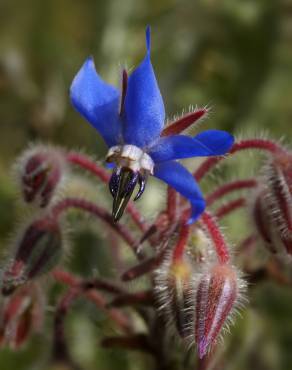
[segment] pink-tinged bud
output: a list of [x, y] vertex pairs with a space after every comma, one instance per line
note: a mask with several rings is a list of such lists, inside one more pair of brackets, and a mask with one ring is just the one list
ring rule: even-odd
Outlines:
[[195, 338], [197, 345], [199, 358], [203, 358], [211, 347], [216, 341], [222, 329], [227, 322], [232, 312], [238, 304], [240, 291], [245, 287], [244, 283], [238, 278], [238, 274], [231, 266], [224, 264], [217, 264], [202, 275], [198, 284], [196, 298]]
[[264, 243], [264, 244], [271, 253], [276, 253], [276, 250], [273, 244], [272, 237], [271, 222], [270, 217], [266, 210], [265, 192], [263, 191], [257, 195], [254, 201], [252, 213], [257, 231]]
[[268, 250], [280, 257], [284, 257], [286, 261], [291, 261], [292, 251], [292, 157], [291, 153], [280, 152], [274, 155], [263, 169], [263, 179], [260, 191], [257, 195], [253, 207], [253, 214], [257, 230]]
[[179, 260], [173, 260], [171, 255], [166, 258], [166, 259], [155, 272], [155, 285], [154, 292], [157, 303], [158, 310], [160, 311], [166, 322], [166, 324], [172, 325], [174, 324], [181, 337], [186, 338], [192, 335], [194, 319], [194, 309], [195, 301], [192, 277], [192, 266], [187, 257], [185, 257]]
[[22, 285], [28, 281], [48, 272], [59, 262], [62, 254], [64, 241], [63, 240], [63, 234], [58, 222], [49, 218], [43, 218], [32, 222], [23, 232], [19, 240], [15, 255], [4, 269], [2, 280], [2, 292], [5, 296], [11, 294], [17, 287]]
[[276, 255], [281, 259], [285, 259], [286, 262], [291, 262], [292, 250], [292, 237], [291, 233], [281, 231], [278, 220], [275, 214], [274, 210], [267, 199], [269, 195], [268, 196], [265, 190], [257, 196], [254, 205], [253, 214], [257, 230], [263, 242], [265, 247], [272, 253]]
[[274, 155], [272, 159], [265, 168], [265, 182], [267, 187], [266, 200], [269, 207], [270, 215], [275, 225], [278, 229], [280, 233], [285, 234], [286, 238], [288, 237], [292, 240], [292, 153], [285, 153], [281, 152], [281, 153]]
[[17, 349], [23, 345], [27, 340], [32, 332], [39, 331], [42, 324], [44, 304], [40, 288], [34, 284], [30, 284], [22, 287], [11, 296], [4, 301], [0, 310], [1, 314], [0, 329], [0, 346], [8, 346], [13, 349]]
[[65, 167], [65, 162], [61, 152], [51, 147], [37, 146], [26, 151], [17, 163], [16, 167], [24, 201], [28, 203], [33, 203], [43, 208], [49, 204], [61, 180]]

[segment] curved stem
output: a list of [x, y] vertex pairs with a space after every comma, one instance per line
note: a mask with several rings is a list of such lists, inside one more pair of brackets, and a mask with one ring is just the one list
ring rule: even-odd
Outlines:
[[172, 187], [168, 186], [167, 191], [167, 213], [169, 218], [169, 222], [176, 221], [177, 217], [177, 193]]
[[[75, 299], [79, 298], [81, 295], [85, 296], [88, 300], [92, 301], [98, 308], [103, 310], [124, 332], [128, 333], [132, 332], [132, 329], [128, 319], [123, 313], [118, 310], [114, 308], [110, 309], [107, 308], [107, 302], [105, 298], [98, 292], [97, 292], [93, 286], [84, 283], [82, 280], [68, 272], [60, 270], [54, 270], [52, 273], [55, 279], [71, 287], [68, 293], [68, 297], [70, 297], [70, 291], [72, 296], [69, 301], [70, 305], [71, 305]], [[67, 313], [68, 309], [64, 312]]]
[[123, 281], [130, 281], [140, 277], [152, 271], [160, 265], [164, 258], [166, 254], [168, 249], [164, 248], [157, 256], [151, 257], [149, 259], [145, 260], [139, 264], [132, 267], [122, 274], [121, 279]]
[[244, 189], [248, 189], [253, 188], [257, 186], [257, 181], [254, 179], [245, 179], [241, 180], [237, 180], [232, 182], [226, 183], [223, 185], [219, 187], [214, 191], [205, 197], [208, 206], [212, 205], [213, 203], [227, 194], [232, 193], [230, 192], [238, 191]]
[[227, 203], [220, 207], [219, 208], [215, 213], [215, 215], [218, 219], [223, 217], [240, 208], [245, 206], [246, 204], [246, 199], [242, 197], [240, 198], [238, 198]]
[[76, 277], [70, 272], [59, 269], [52, 270], [52, 274], [56, 281], [60, 282], [69, 286], [75, 286], [76, 284], [82, 286], [82, 288], [86, 290], [93, 289], [104, 291], [108, 293], [115, 294], [124, 294], [128, 292], [116, 283], [103, 279], [95, 278], [82, 280]]
[[237, 249], [237, 253], [238, 255], [243, 253], [250, 252], [255, 245], [258, 239], [258, 236], [255, 234], [250, 234], [240, 242], [238, 247]]
[[[91, 173], [95, 176], [99, 178], [102, 182], [107, 183], [109, 182], [110, 176], [106, 170], [99, 166], [91, 159], [87, 156], [83, 154], [74, 152], [73, 151], [66, 154], [66, 159], [69, 163], [77, 165], [83, 169]], [[131, 201], [127, 207], [126, 212], [128, 212], [137, 226], [143, 231], [146, 231], [148, 228], [148, 226], [140, 213], [132, 203]]]
[[137, 242], [130, 232], [128, 228], [121, 224], [114, 223], [110, 214], [103, 208], [87, 200], [79, 198], [68, 197], [58, 202], [51, 210], [51, 217], [56, 218], [60, 217], [62, 214], [64, 212], [71, 208], [76, 208], [90, 213], [98, 218], [102, 220], [112, 228], [131, 248], [134, 252], [138, 258], [142, 258], [141, 253], [137, 254], [136, 246]]
[[[243, 140], [239, 142], [235, 143], [228, 154], [230, 155], [242, 150], [249, 149], [263, 150], [268, 152], [272, 154], [276, 154], [280, 152], [285, 152], [285, 150], [278, 144], [270, 140], [266, 139], [246, 139], [248, 140]], [[222, 160], [227, 157], [221, 156], [217, 157], [211, 157], [205, 160], [197, 170], [193, 174], [197, 181], [199, 181], [214, 167]]]
[[183, 256], [188, 238], [189, 236], [190, 226], [185, 224], [185, 222], [183, 222], [183, 223], [180, 230], [179, 238], [173, 252], [173, 261], [176, 262], [181, 260]]
[[55, 314], [54, 323], [53, 351], [53, 359], [56, 361], [60, 361], [65, 362], [70, 364], [71, 361], [65, 337], [64, 322], [68, 312], [73, 303], [80, 294], [79, 290], [75, 288], [72, 288], [62, 297], [57, 306]]
[[230, 259], [230, 255], [228, 249], [227, 244], [219, 228], [215, 219], [210, 213], [206, 212], [204, 212], [201, 217], [202, 222], [204, 223], [206, 227], [213, 242], [219, 263], [223, 264], [228, 263]]

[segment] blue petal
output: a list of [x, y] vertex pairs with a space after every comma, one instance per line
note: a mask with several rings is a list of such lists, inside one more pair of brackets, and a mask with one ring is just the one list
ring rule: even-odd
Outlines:
[[234, 141], [233, 136], [226, 132], [218, 130], [209, 130], [199, 134], [194, 138], [183, 135], [176, 135], [160, 138], [157, 143], [148, 150], [148, 153], [155, 162], [160, 162], [178, 159], [188, 158], [198, 156], [206, 156], [223, 155], [230, 149]]
[[96, 72], [93, 59], [90, 57], [85, 62], [75, 77], [70, 88], [70, 95], [71, 101], [76, 110], [93, 125], [103, 138], [108, 146], [112, 146], [118, 143], [121, 132], [121, 125], [119, 121], [119, 101], [120, 93], [116, 88], [104, 82]]
[[146, 31], [146, 40], [147, 52], [145, 58], [129, 77], [125, 102], [124, 142], [128, 144], [132, 144], [143, 148], [155, 140], [159, 135], [164, 125], [165, 113], [163, 101], [159, 89], [150, 59], [150, 28], [148, 27]]
[[200, 189], [191, 173], [179, 163], [174, 161], [170, 161], [157, 164], [154, 169], [154, 176], [165, 182], [179, 192], [179, 193], [190, 201], [192, 207], [192, 211], [191, 216], [188, 222], [189, 224], [194, 222], [201, 214], [205, 208], [205, 201], [202, 194]]
[[231, 148], [234, 142], [234, 137], [230, 134], [227, 132], [220, 130], [207, 130], [200, 133], [193, 138], [201, 143], [201, 144], [206, 146], [212, 153], [211, 155], [223, 155], [227, 153]]

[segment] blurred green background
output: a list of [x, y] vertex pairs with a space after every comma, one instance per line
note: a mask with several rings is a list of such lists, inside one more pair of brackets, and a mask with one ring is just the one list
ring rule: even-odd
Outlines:
[[[283, 138], [288, 145], [292, 136], [292, 4], [291, 0], [108, 0], [22, 0], [0, 0], [0, 241], [3, 252], [18, 217], [17, 190], [10, 173], [14, 158], [32, 142], [48, 142], [72, 148], [82, 148], [101, 157], [105, 149], [96, 132], [71, 107], [68, 97], [68, 89], [75, 74], [88, 55], [94, 56], [97, 69], [104, 79], [118, 85], [122, 66], [135, 67], [145, 53], [144, 31], [147, 24], [152, 26], [152, 60], [169, 118], [193, 106], [208, 106], [213, 109], [204, 127], [225, 129], [242, 136], [261, 135], [268, 132], [271, 137]], [[250, 292], [250, 306], [226, 340], [227, 369], [287, 370], [292, 368], [292, 291], [268, 282]], [[146, 369], [150, 366], [147, 358], [139, 355], [99, 349], [98, 339], [104, 330], [104, 318], [89, 308], [77, 307], [67, 321], [74, 357], [86, 369]], [[0, 350], [0, 370], [32, 369], [36, 361], [41, 361], [50, 342], [50, 327], [51, 313], [48, 309], [48, 328], [43, 338], [37, 338], [18, 354], [6, 349]], [[89, 274], [94, 266], [101, 270], [108, 255], [96, 247], [96, 235], [81, 229], [74, 242], [77, 256], [70, 261], [75, 270]], [[229, 166], [223, 176], [233, 178], [248, 171], [251, 164], [242, 159], [242, 170]], [[230, 222], [235, 241], [239, 234], [242, 214]], [[86, 244], [86, 254], [81, 246]]]

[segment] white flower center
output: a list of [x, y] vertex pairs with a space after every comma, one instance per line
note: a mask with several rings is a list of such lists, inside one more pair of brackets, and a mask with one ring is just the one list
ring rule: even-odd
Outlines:
[[114, 146], [110, 148], [108, 152], [106, 157], [106, 161], [116, 163], [116, 165], [122, 167], [126, 167], [130, 169], [135, 172], [142, 172], [149, 173], [153, 176], [154, 163], [151, 157], [141, 149], [134, 145], [117, 145], [119, 146]]

